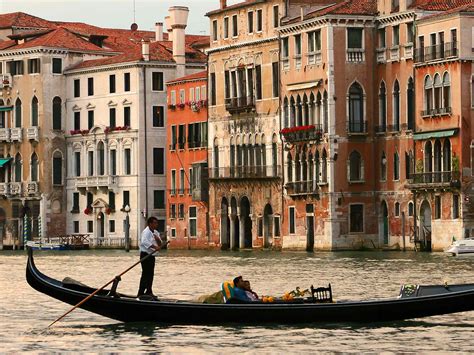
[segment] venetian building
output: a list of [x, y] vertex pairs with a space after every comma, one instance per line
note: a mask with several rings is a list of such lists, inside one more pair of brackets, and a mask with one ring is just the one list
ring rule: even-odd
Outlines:
[[66, 106], [67, 123], [66, 130], [67, 154], [69, 158], [67, 166], [67, 207], [71, 215], [67, 230], [68, 234], [88, 234], [95, 245], [108, 246], [122, 246], [126, 234], [124, 222], [128, 214], [130, 221], [130, 235], [132, 247], [138, 245], [139, 236], [146, 224], [146, 219], [152, 215], [159, 219], [158, 231], [166, 232], [166, 152], [168, 148], [166, 139], [167, 109], [166, 81], [201, 71], [206, 68], [206, 58], [200, 47], [208, 41], [208, 37], [186, 35], [185, 30], [189, 12], [187, 7], [174, 6], [170, 8], [165, 24], [157, 23], [155, 32], [131, 30], [113, 30], [88, 28], [90, 35], [105, 41], [114, 39], [118, 41], [127, 39], [126, 46], [119, 55], [80, 62], [66, 71], [66, 83], [68, 99]]
[[[416, 237], [419, 244], [429, 250], [442, 250], [451, 244], [452, 240], [472, 236], [474, 227], [472, 177], [473, 145], [472, 110], [474, 106], [473, 93], [473, 74], [472, 29], [474, 25], [473, 6], [470, 1], [457, 1], [448, 8], [442, 4], [432, 4], [432, 12], [416, 21], [416, 50], [414, 60], [416, 108], [414, 140], [415, 161], [415, 171], [408, 186], [415, 195], [414, 199], [418, 225]], [[462, 6], [453, 7], [457, 4]]]
[[281, 182], [281, 152], [279, 106], [279, 46], [277, 30], [280, 18], [286, 13], [284, 1], [247, 1], [228, 6], [226, 0], [221, 0], [219, 8], [208, 13], [211, 29], [210, 47], [208, 51], [209, 115], [209, 145], [209, 207], [211, 240], [224, 249], [237, 248], [281, 247], [280, 229], [282, 209]]

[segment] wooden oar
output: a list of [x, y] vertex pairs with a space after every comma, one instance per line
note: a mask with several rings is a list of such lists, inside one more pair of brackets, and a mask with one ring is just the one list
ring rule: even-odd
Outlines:
[[100, 288], [96, 290], [84, 299], [78, 303], [71, 309], [53, 322], [47, 327], [49, 328], [56, 323], [61, 320], [70, 313], [74, 311], [75, 309], [79, 307], [99, 292], [112, 283], [118, 278], [119, 278], [125, 274], [143, 261], [153, 255], [155, 253], [151, 253], [141, 259], [133, 265], [131, 266], [120, 274], [115, 277], [107, 283]]

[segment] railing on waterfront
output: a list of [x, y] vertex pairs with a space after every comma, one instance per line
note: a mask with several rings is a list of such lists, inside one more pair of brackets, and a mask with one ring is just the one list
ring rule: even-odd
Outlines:
[[209, 168], [209, 179], [256, 179], [277, 178], [281, 178], [281, 166], [277, 165], [278, 166], [237, 166], [231, 167], [213, 168]]
[[422, 187], [428, 187], [431, 185], [442, 185], [455, 186], [459, 183], [460, 177], [460, 171], [447, 171], [445, 172], [433, 172], [417, 173], [411, 174], [408, 183], [413, 187], [419, 186]]

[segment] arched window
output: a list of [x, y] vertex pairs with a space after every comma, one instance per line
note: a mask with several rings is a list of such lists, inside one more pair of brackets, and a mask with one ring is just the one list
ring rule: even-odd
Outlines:
[[400, 88], [398, 80], [395, 80], [393, 92], [393, 122], [394, 126], [393, 130], [395, 131], [399, 131], [400, 129]]
[[53, 101], [53, 105], [52, 116], [53, 120], [52, 124], [53, 126], [53, 130], [61, 130], [62, 128], [62, 101], [60, 97], [54, 97]]
[[394, 175], [394, 180], [396, 181], [400, 180], [400, 161], [398, 152], [395, 152], [394, 155], [393, 167]]
[[288, 182], [292, 182], [293, 180], [293, 168], [292, 157], [290, 153], [290, 151], [287, 156], [287, 174]]
[[328, 94], [326, 90], [325, 90], [323, 94], [323, 132], [328, 133], [329, 129], [329, 107]]
[[363, 101], [363, 92], [362, 88], [357, 82], [351, 85], [349, 92], [349, 132], [360, 133], [364, 132]]
[[310, 125], [314, 125], [316, 124], [315, 117], [315, 97], [313, 93], [311, 93], [309, 100], [309, 123]]
[[53, 180], [53, 185], [62, 185], [63, 183], [63, 158], [62, 154], [58, 151], [55, 151], [53, 155], [53, 177], [52, 182]]
[[381, 180], [385, 181], [387, 178], [387, 161], [386, 157], [385, 152], [383, 152], [381, 158]]
[[297, 153], [295, 157], [295, 180], [296, 182], [300, 182], [301, 180], [301, 162], [299, 153]]
[[378, 131], [385, 132], [386, 130], [387, 112], [386, 91], [385, 83], [382, 80], [379, 90], [379, 116], [380, 130]]
[[348, 166], [349, 170], [349, 174], [348, 175], [349, 181], [359, 181], [363, 180], [362, 162], [362, 158], [359, 152], [355, 151], [353, 151], [349, 156]]
[[308, 99], [306, 94], [304, 94], [303, 99], [302, 107], [303, 111], [303, 120], [302, 124], [306, 126], [310, 124], [309, 114], [309, 110]]
[[17, 153], [15, 157], [14, 164], [14, 182], [22, 182], [22, 158], [20, 153]]
[[297, 118], [296, 122], [297, 120], [296, 126], [302, 126], [303, 124], [303, 110], [302, 103], [300, 95], [297, 95], [296, 106]]
[[217, 174], [216, 176], [219, 176], [218, 172], [219, 166], [219, 152], [218, 141], [216, 138], [214, 141], [214, 150], [213, 148], [214, 154], [214, 167]]
[[414, 203], [410, 202], [408, 204], [408, 216], [410, 216], [410, 217], [414, 215], [414, 211], [413, 204]]
[[327, 154], [325, 149], [324, 149], [322, 154], [321, 171], [321, 180], [323, 183], [327, 183]]
[[319, 151], [316, 151], [315, 156], [315, 180], [318, 184], [321, 180], [321, 171], [320, 167], [321, 165], [320, 160]]
[[433, 84], [430, 76], [429, 75], [425, 77], [424, 92], [424, 103], [425, 111], [424, 115], [426, 116], [431, 114], [431, 110], [433, 109], [432, 99], [433, 93]]
[[408, 128], [409, 130], [413, 130], [414, 126], [415, 108], [414, 95], [414, 86], [413, 79], [410, 77], [408, 81], [407, 90], [407, 122]]
[[22, 103], [19, 97], [16, 101], [15, 104], [15, 127], [17, 128], [21, 128], [22, 126]]
[[446, 72], [443, 77], [443, 103], [444, 113], [450, 113], [451, 111], [451, 107], [450, 88], [450, 76], [448, 72]]
[[399, 217], [400, 215], [400, 204], [399, 202], [395, 202], [394, 209], [394, 213], [396, 217]]
[[273, 175], [271, 176], [275, 177], [278, 176], [278, 168], [277, 170], [278, 164], [278, 147], [276, 142], [274, 141], [272, 144], [272, 159]]
[[31, 181], [35, 182], [38, 181], [38, 158], [36, 153], [33, 153], [31, 157], [30, 170], [31, 177]]
[[290, 109], [288, 99], [289, 98], [285, 97], [283, 107], [284, 123], [284, 127], [290, 127]]
[[36, 127], [38, 126], [38, 100], [35, 95], [32, 100], [31, 107], [31, 126]]
[[442, 106], [442, 83], [440, 75], [437, 72], [434, 77], [434, 109], [439, 110]]
[[293, 97], [291, 97], [290, 102], [290, 127], [295, 127], [296, 125], [296, 118], [295, 120], [296, 114], [296, 106], [295, 101]]
[[308, 181], [308, 164], [306, 154], [306, 152], [303, 152], [301, 158], [301, 164], [302, 172], [301, 181], [305, 182]]
[[308, 158], [308, 186], [309, 190], [314, 190], [316, 189], [316, 185], [314, 182], [314, 162], [312, 153], [310, 151]]
[[428, 173], [432, 173], [433, 171], [433, 164], [432, 157], [433, 159], [432, 149], [432, 145], [431, 141], [427, 141], [425, 145], [424, 160], [424, 164], [425, 182], [432, 182], [432, 174], [425, 174]]
[[97, 171], [98, 175], [105, 175], [105, 157], [104, 144], [103, 142], [99, 142], [97, 148], [97, 157], [98, 155], [97, 163]]
[[443, 146], [443, 171], [445, 172], [449, 172], [453, 170], [451, 166], [451, 146], [450, 141], [449, 139], [445, 139]]
[[322, 104], [322, 97], [320, 92], [318, 92], [316, 98], [316, 109], [315, 107], [316, 113], [316, 124], [321, 125], [322, 125], [323, 120], [322, 111], [323, 113]]

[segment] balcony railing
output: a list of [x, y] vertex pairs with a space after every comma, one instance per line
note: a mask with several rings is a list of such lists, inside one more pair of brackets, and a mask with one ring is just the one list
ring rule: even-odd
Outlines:
[[320, 140], [323, 132], [321, 123], [317, 125], [301, 126], [284, 128], [280, 131], [286, 142], [294, 142], [307, 141]]
[[39, 142], [39, 127], [35, 127], [37, 126], [33, 127], [28, 127], [26, 130], [27, 139], [31, 141], [34, 141]]
[[29, 195], [35, 195], [39, 193], [39, 183], [34, 181], [31, 181], [26, 183], [26, 193]]
[[459, 55], [458, 46], [458, 42], [447, 42], [440, 44], [416, 49], [415, 61], [417, 63], [430, 61], [442, 59], [453, 57], [457, 57]]
[[117, 176], [88, 176], [86, 177], [75, 177], [76, 184], [76, 188], [109, 188], [111, 189], [117, 185]]
[[368, 121], [348, 121], [347, 124], [347, 130], [348, 134], [352, 135], [356, 135], [367, 134], [368, 125]]
[[364, 62], [365, 60], [365, 56], [364, 49], [360, 48], [348, 48], [346, 51], [346, 61], [349, 62]]
[[7, 74], [9, 73], [5, 74], [0, 74], [0, 88], [7, 88], [12, 86], [12, 78], [11, 74]]
[[452, 108], [450, 107], [446, 107], [442, 108], [436, 108], [424, 110], [421, 111], [421, 116], [423, 117], [427, 117], [445, 115], [450, 115], [452, 112]]
[[399, 61], [400, 59], [400, 48], [399, 46], [395, 46], [395, 47], [390, 48], [390, 60], [393, 61]]
[[379, 48], [376, 50], [377, 54], [377, 63], [385, 63], [386, 61], [386, 49], [384, 48]]
[[401, 123], [395, 123], [397, 124], [387, 125], [387, 131], [390, 132], [400, 132], [401, 125], [399, 124]]
[[11, 132], [9, 128], [0, 128], [0, 142], [9, 142], [11, 138]]
[[11, 141], [15, 141], [22, 142], [22, 128], [11, 128], [10, 131], [11, 132], [10, 137]]
[[435, 172], [419, 173], [411, 174], [410, 178], [408, 182], [409, 187], [413, 189], [418, 188], [453, 187], [457, 187], [460, 183], [460, 171], [448, 171], [446, 172]]
[[307, 181], [289, 182], [284, 186], [287, 190], [287, 194], [291, 196], [303, 195], [316, 194], [318, 193], [318, 185], [317, 181], [313, 180], [312, 180]]
[[383, 133], [387, 132], [387, 125], [385, 124], [381, 125], [379, 125], [374, 127], [374, 132], [377, 133]]
[[0, 195], [4, 196], [9, 195], [10, 190], [10, 186], [9, 183], [0, 183]]
[[255, 100], [253, 96], [243, 96], [245, 97], [226, 98], [225, 101], [226, 110], [230, 112], [230, 113], [249, 112], [255, 109]]
[[10, 183], [9, 184], [9, 194], [13, 196], [14, 195], [21, 195], [23, 191], [23, 184], [20, 182], [12, 182]]
[[213, 180], [224, 179], [270, 179], [281, 178], [281, 166], [237, 166], [233, 167], [213, 168], [209, 168], [209, 179]]
[[405, 59], [412, 59], [413, 57], [413, 43], [409, 43], [404, 46], [404, 55]]

